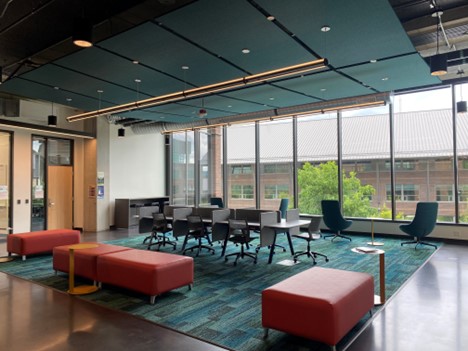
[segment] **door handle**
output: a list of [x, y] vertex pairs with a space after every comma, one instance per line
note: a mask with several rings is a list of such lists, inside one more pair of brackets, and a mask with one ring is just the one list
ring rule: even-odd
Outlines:
[[56, 204], [49, 199], [48, 202], [48, 207], [51, 207], [55, 205]]

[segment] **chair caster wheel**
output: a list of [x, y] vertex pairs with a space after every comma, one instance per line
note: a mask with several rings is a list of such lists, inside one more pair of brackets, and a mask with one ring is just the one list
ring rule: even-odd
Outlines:
[[294, 259], [294, 263], [297, 263], [297, 259]]
[[283, 252], [286, 252], [286, 249], [284, 247]]
[[233, 265], [236, 266], [237, 264], [237, 262], [234, 262]]
[[212, 255], [216, 254], [214, 253], [216, 252], [212, 251]]
[[326, 262], [330, 262], [329, 261], [328, 257], [327, 259], [325, 259]]
[[257, 264], [257, 260], [254, 260], [254, 264]]
[[228, 260], [228, 258], [225, 258], [225, 262], [229, 261]]

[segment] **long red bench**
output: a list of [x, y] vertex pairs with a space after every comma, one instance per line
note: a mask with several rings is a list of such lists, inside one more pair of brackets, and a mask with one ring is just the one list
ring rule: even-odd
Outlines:
[[[154, 304], [156, 296], [168, 291], [187, 285], [191, 289], [194, 278], [194, 263], [191, 257], [152, 251], [134, 249], [110, 244], [93, 243], [99, 245], [94, 248], [75, 250], [74, 257], [75, 275], [87, 278], [99, 283], [100, 287], [104, 283], [122, 287], [149, 295], [151, 304]], [[55, 271], [69, 272], [69, 244], [53, 248], [53, 267]]]
[[20, 255], [24, 261], [28, 255], [52, 252], [54, 247], [64, 245], [80, 243], [80, 233], [78, 230], [64, 229], [55, 229], [53, 230], [48, 230], [11, 234], [7, 236], [7, 250], [9, 257], [13, 253]]
[[265, 337], [267, 337], [269, 328], [274, 329], [327, 344], [335, 350], [337, 344], [357, 323], [363, 316], [371, 310], [374, 304], [374, 286], [373, 277], [366, 273], [353, 272], [341, 270], [315, 267], [302, 272], [262, 291], [262, 324], [265, 329]]
[[188, 285], [191, 290], [194, 278], [194, 262], [192, 257], [182, 256], [181, 255], [158, 252], [132, 249], [98, 256], [97, 261], [97, 279], [101, 284], [105, 283], [137, 291], [150, 296], [150, 303], [154, 304], [156, 297], [165, 292]]

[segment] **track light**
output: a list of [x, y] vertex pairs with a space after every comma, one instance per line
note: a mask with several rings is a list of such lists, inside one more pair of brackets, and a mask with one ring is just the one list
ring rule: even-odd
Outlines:
[[119, 128], [118, 131], [118, 137], [121, 138], [125, 137], [125, 129], [123, 128]]
[[92, 39], [92, 32], [93, 28], [91, 22], [84, 18], [75, 18], [73, 25], [73, 43], [77, 46], [85, 48], [93, 46]]
[[99, 110], [88, 112], [67, 117], [67, 121], [71, 122], [100, 116], [120, 113], [132, 110], [139, 110], [163, 104], [185, 100], [191, 98], [208, 96], [217, 93], [231, 91], [249, 86], [270, 82], [283, 78], [297, 76], [305, 74], [315, 70], [327, 68], [328, 63], [327, 59], [322, 59], [317, 60], [273, 70], [209, 85], [159, 96], [153, 97], [147, 99], [115, 106]]

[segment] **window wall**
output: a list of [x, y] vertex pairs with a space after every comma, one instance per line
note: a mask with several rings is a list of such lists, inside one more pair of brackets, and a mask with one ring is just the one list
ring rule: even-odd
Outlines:
[[330, 113], [328, 114], [320, 114], [309, 116], [304, 116], [297, 119], [297, 147], [298, 169], [298, 207], [301, 213], [316, 214], [321, 214], [321, 200], [326, 199], [339, 199], [338, 185], [337, 126], [337, 117], [336, 113]]
[[345, 216], [371, 218], [370, 217], [392, 219], [391, 196], [389, 203], [387, 185], [391, 183], [390, 170], [390, 117], [388, 105], [379, 107], [353, 110], [341, 112], [342, 124], [342, 171], [341, 179], [343, 186], [343, 212]]
[[219, 197], [223, 198], [223, 164], [222, 131], [222, 127], [215, 127], [217, 128], [203, 129], [199, 131], [200, 146], [199, 165], [199, 192], [200, 194], [199, 205], [210, 205], [210, 197]]
[[[456, 139], [457, 141], [456, 146], [458, 161], [457, 165], [458, 165], [457, 169], [458, 189], [457, 187], [459, 206], [458, 211], [460, 223], [468, 223], [468, 126], [466, 122], [468, 119], [468, 112], [459, 112], [457, 111], [455, 120], [456, 122], [456, 132], [457, 130]], [[468, 101], [468, 83], [456, 85], [454, 88], [455, 94], [455, 102]], [[455, 194], [455, 189], [453, 189], [451, 194]]]
[[395, 191], [396, 213], [399, 218], [410, 219], [414, 214], [417, 202], [422, 201], [439, 201], [438, 220], [442, 222], [455, 222], [455, 203], [453, 195], [454, 183], [454, 174], [453, 163], [454, 159], [453, 144], [453, 137], [452, 96], [450, 87], [440, 88], [440, 89], [404, 94], [396, 96], [394, 104], [395, 158]]
[[294, 185], [293, 162], [293, 129], [292, 118], [288, 119], [259, 123], [260, 141], [260, 146], [259, 159], [260, 167], [259, 171], [260, 175], [260, 208], [274, 210], [279, 210], [280, 198], [288, 198], [291, 206], [293, 207], [293, 193]]
[[[303, 214], [321, 214], [320, 202], [324, 199], [340, 199], [345, 216], [359, 218], [378, 218], [392, 220], [409, 220], [414, 216], [417, 201], [436, 201], [440, 204], [438, 222], [453, 223], [468, 223], [468, 114], [464, 112], [457, 113], [451, 109], [457, 101], [463, 100], [464, 89], [468, 95], [468, 83], [458, 85], [396, 94], [390, 105], [319, 114], [295, 116], [291, 118], [232, 125], [217, 129], [215, 138], [211, 129], [198, 130], [199, 140], [199, 186], [200, 204], [206, 203], [211, 195], [226, 193], [225, 204], [231, 208], [255, 207], [276, 210], [282, 197], [290, 198], [290, 207], [296, 206]], [[182, 138], [183, 152], [174, 152], [173, 171], [174, 188], [178, 183], [185, 186], [176, 192], [173, 202], [192, 204], [183, 196], [194, 198], [193, 177], [188, 169], [193, 168], [194, 142], [193, 132], [175, 133], [174, 138]], [[183, 176], [176, 172], [176, 168], [184, 171]]]
[[195, 170], [194, 166], [195, 156], [194, 133], [193, 131], [186, 131], [188, 132], [174, 133], [172, 136], [172, 194], [172, 203], [176, 205], [195, 205]]
[[256, 159], [256, 127], [254, 123], [242, 125], [240, 124], [228, 127], [226, 130], [227, 146], [226, 154], [227, 154], [227, 200], [224, 205], [233, 208], [256, 207], [256, 180], [255, 175], [256, 169], [255, 165]]

